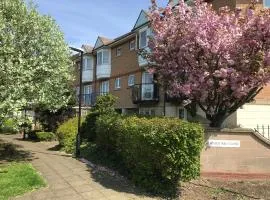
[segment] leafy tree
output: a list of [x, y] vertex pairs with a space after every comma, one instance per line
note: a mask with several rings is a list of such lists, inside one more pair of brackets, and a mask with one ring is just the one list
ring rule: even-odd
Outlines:
[[0, 95], [0, 117], [10, 113], [18, 111], [30, 102], [37, 105], [41, 105], [50, 109], [57, 109], [66, 105], [70, 98], [71, 93], [70, 88], [70, 84], [72, 77], [69, 48], [65, 42], [63, 34], [56, 23], [51, 17], [40, 15], [34, 6], [28, 5], [22, 0], [1, 0], [0, 5]]
[[[219, 127], [225, 119], [245, 103], [251, 102], [263, 87], [270, 81], [270, 10], [263, 10], [255, 12], [255, 1], [251, 2], [251, 7], [245, 13], [238, 9], [234, 12], [227, 8], [223, 8], [218, 11], [213, 10], [209, 4], [199, 1], [195, 1], [192, 6], [185, 4], [183, 0], [179, 0], [179, 5], [173, 8], [168, 6], [164, 9], [159, 9], [153, 0], [150, 15], [149, 15], [153, 31], [153, 35], [150, 39], [150, 45], [151, 52], [146, 56], [152, 65], [149, 70], [158, 74], [160, 80], [168, 91], [169, 95], [173, 97], [182, 97], [182, 100], [187, 100], [196, 104], [205, 112], [207, 119], [211, 122], [210, 126], [215, 127]], [[188, 105], [187, 110], [193, 107]]]

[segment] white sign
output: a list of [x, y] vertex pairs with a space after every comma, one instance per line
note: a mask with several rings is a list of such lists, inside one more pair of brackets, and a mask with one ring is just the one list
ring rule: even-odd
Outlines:
[[208, 147], [216, 147], [231, 148], [239, 148], [240, 146], [240, 141], [238, 140], [208, 140]]

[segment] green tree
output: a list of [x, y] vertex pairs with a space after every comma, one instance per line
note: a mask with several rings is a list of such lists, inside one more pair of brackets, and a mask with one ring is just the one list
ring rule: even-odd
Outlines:
[[46, 107], [53, 110], [59, 109], [67, 104], [71, 96], [70, 85], [72, 79], [72, 75], [70, 59], [70, 52], [68, 47], [64, 40], [64, 36], [55, 21], [49, 16], [40, 15], [34, 6], [28, 5], [22, 0], [1, 0], [0, 5], [0, 95], [0, 117], [3, 117], [5, 114], [15, 112], [23, 108], [29, 102]]

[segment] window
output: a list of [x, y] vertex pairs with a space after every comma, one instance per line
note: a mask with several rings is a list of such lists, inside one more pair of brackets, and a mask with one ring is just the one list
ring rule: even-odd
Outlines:
[[103, 64], [108, 64], [109, 62], [109, 51], [108, 50], [104, 50], [103, 53]]
[[101, 81], [100, 90], [100, 95], [105, 95], [109, 93], [109, 81], [103, 81], [102, 83]]
[[270, 8], [270, 0], [265, 0], [263, 1], [264, 7], [269, 8]]
[[92, 88], [92, 86], [90, 85], [85, 85], [84, 88], [84, 94], [87, 95], [91, 94]]
[[128, 80], [128, 86], [133, 86], [135, 83], [135, 75], [129, 75]]
[[143, 109], [145, 110], [140, 110], [139, 113], [140, 115], [151, 116], [155, 116], [155, 110], [153, 109]]
[[120, 56], [121, 54], [121, 47], [117, 47], [119, 48], [116, 48], [116, 56]]
[[129, 46], [130, 51], [135, 50], [135, 40], [131, 40], [133, 41], [130, 41]]
[[91, 97], [92, 89], [92, 85], [85, 85], [83, 89], [84, 90], [83, 93], [83, 104], [86, 105], [90, 105], [91, 103]]
[[84, 57], [83, 60], [83, 71], [92, 70], [93, 70], [93, 67], [92, 58], [87, 56], [88, 57]]
[[179, 118], [185, 120], [187, 119], [187, 112], [185, 108], [180, 108], [179, 111]]
[[105, 49], [101, 50], [101, 51], [97, 53], [97, 65], [109, 64], [109, 51], [108, 49]]
[[97, 53], [97, 65], [101, 65], [102, 63], [102, 52], [98, 52], [100, 53]]
[[121, 78], [116, 78], [115, 81], [115, 89], [120, 89], [121, 87]]
[[142, 31], [141, 30], [140, 35], [139, 44], [140, 48], [143, 48], [147, 46], [147, 29], [146, 29]]

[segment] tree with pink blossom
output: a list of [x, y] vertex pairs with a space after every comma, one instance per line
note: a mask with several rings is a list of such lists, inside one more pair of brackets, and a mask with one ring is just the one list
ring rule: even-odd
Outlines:
[[[152, 6], [149, 14], [153, 35], [150, 39], [149, 45], [150, 51], [146, 56], [150, 64], [149, 71], [152, 71], [158, 75], [160, 81], [171, 97], [177, 97], [181, 100], [190, 100], [194, 105], [198, 105], [205, 113], [211, 127], [220, 127], [223, 121], [240, 107], [246, 103], [251, 102], [260, 91], [270, 80], [270, 14], [269, 10], [262, 10], [255, 13], [255, 1], [251, 2], [250, 7], [246, 12], [239, 10], [231, 11], [227, 8], [222, 8], [218, 11], [214, 10], [211, 5], [201, 1], [194, 1], [193, 5], [188, 5], [182, 0], [180, 0], [178, 5], [174, 7], [168, 6], [163, 9], [157, 7], [155, 0], [152, 0]], [[188, 105], [186, 109], [191, 109]]]

